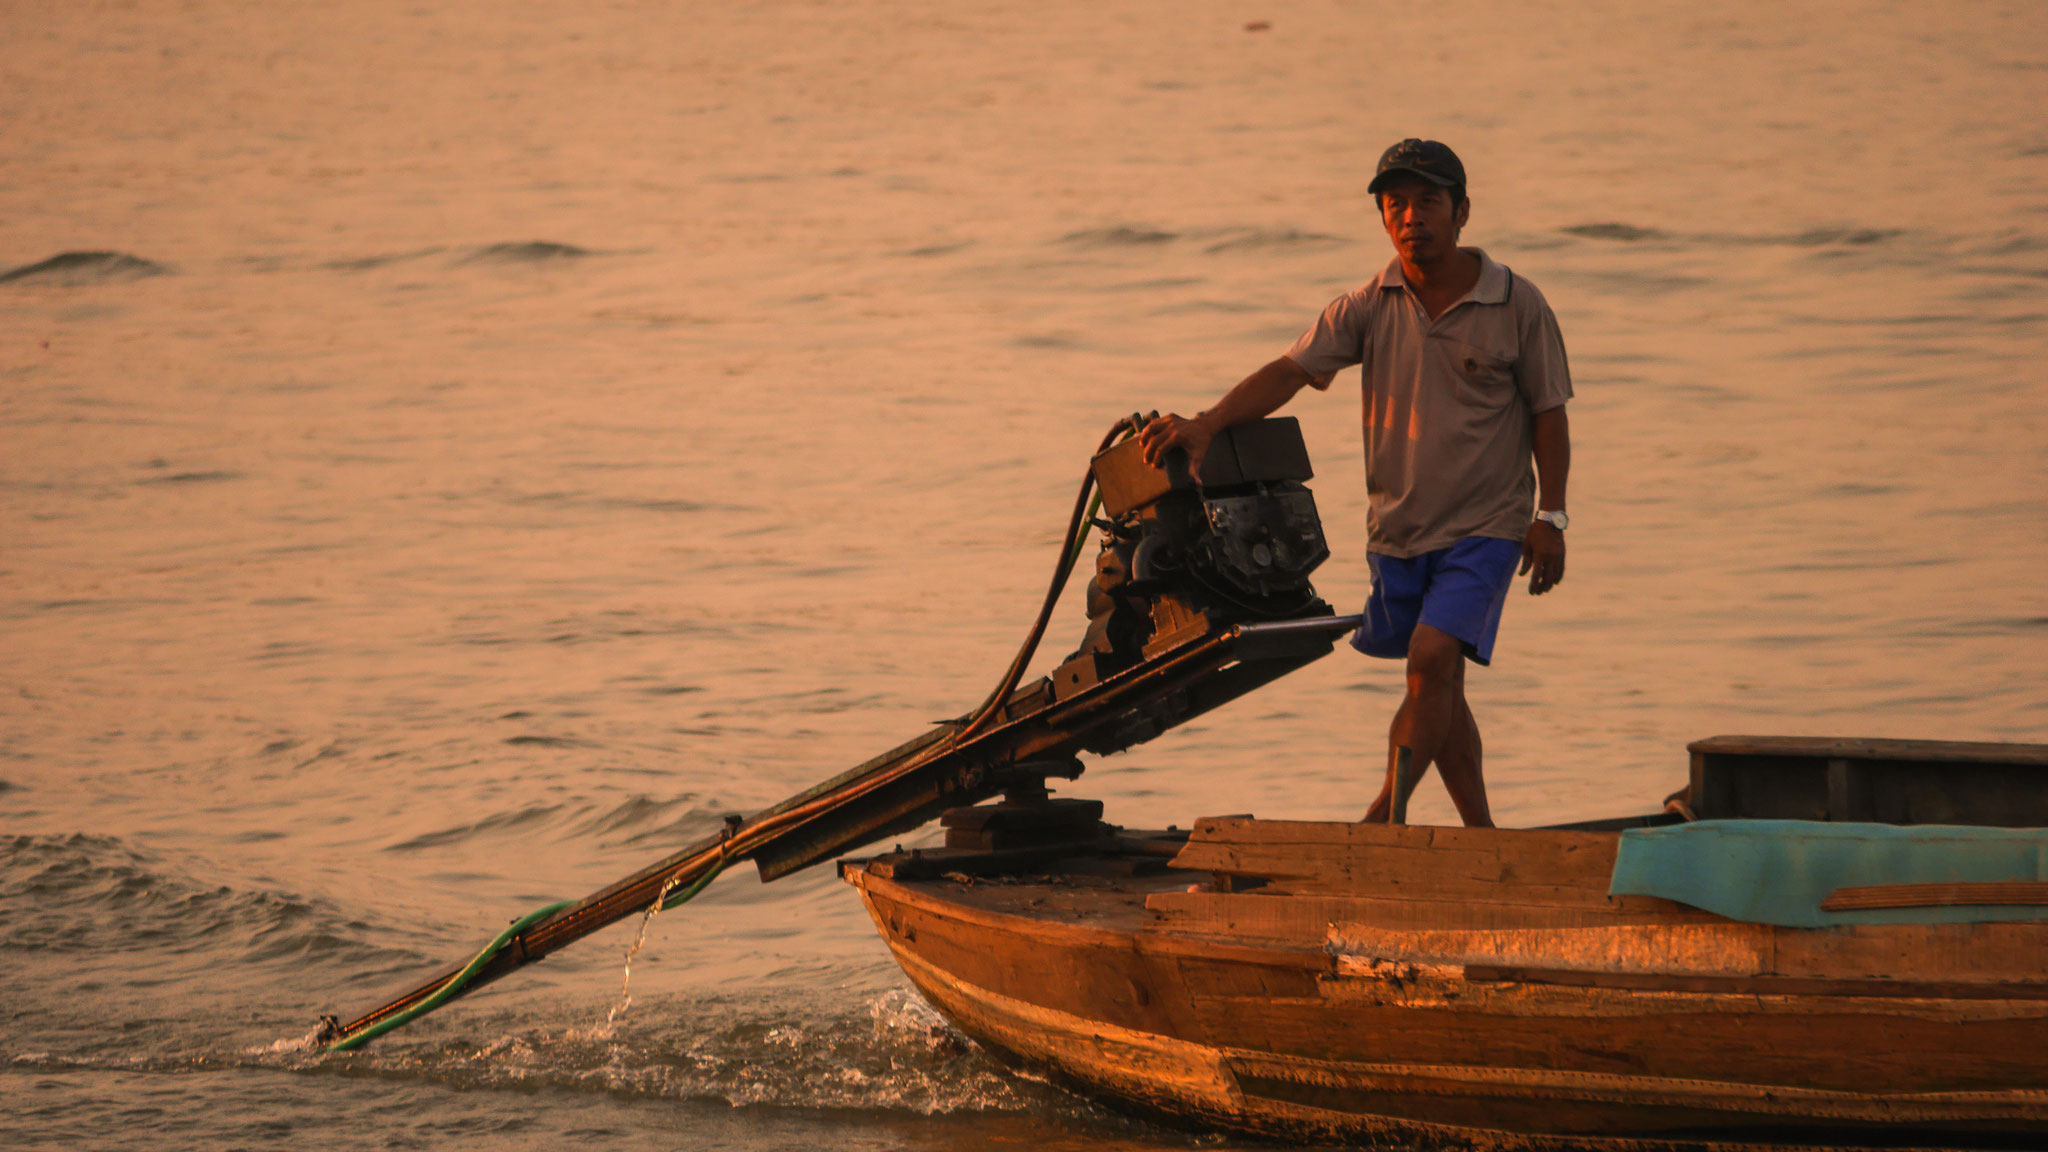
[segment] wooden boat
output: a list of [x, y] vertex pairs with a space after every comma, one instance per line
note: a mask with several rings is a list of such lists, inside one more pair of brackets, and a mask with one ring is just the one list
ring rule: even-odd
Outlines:
[[[1705, 1148], [1791, 1145], [2042, 1147], [2048, 1129], [2048, 923], [2004, 921], [1799, 928], [1742, 922], [1659, 897], [1608, 894], [1622, 831], [1685, 821], [1775, 819], [2048, 828], [2048, 746], [1719, 737], [1693, 745], [1692, 781], [1661, 813], [1564, 827], [1502, 830], [1208, 818], [1187, 831], [1133, 832], [1098, 825], [1099, 804], [1025, 796], [947, 814], [949, 846], [842, 863], [908, 978], [961, 1030], [998, 1054], [1046, 1070], [1089, 1093], [1176, 1123], [1306, 1142], [1392, 1142], [1454, 1148]], [[2048, 903], [2047, 884], [1836, 891], [1853, 904]]]

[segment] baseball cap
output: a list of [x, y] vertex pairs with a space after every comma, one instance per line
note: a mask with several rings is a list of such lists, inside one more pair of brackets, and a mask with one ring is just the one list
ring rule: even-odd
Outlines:
[[1462, 163], [1449, 147], [1436, 141], [1407, 138], [1389, 147], [1380, 157], [1376, 174], [1367, 189], [1369, 194], [1378, 194], [1390, 180], [1402, 174], [1412, 174], [1438, 186], [1449, 187], [1465, 185], [1466, 178]]

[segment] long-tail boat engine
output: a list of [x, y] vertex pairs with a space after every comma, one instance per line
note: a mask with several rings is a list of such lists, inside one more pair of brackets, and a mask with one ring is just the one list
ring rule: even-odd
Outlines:
[[[1304, 483], [1313, 475], [1297, 423], [1292, 418], [1267, 420], [1221, 433], [1203, 461], [1199, 485], [1176, 458], [1163, 471], [1145, 464], [1137, 441], [1130, 439], [1098, 455], [1091, 464], [1107, 519], [1094, 579], [1087, 586], [1088, 629], [1078, 650], [1051, 677], [1055, 693], [1062, 698], [1143, 664], [1146, 660], [1230, 623], [1329, 615], [1329, 609], [1316, 596], [1308, 576], [1328, 555], [1314, 499]], [[1114, 751], [1135, 741], [1112, 745], [1083, 745], [1091, 751]]]

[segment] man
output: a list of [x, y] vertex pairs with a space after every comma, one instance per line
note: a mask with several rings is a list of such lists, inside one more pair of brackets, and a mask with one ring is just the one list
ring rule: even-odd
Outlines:
[[1465, 694], [1465, 661], [1488, 665], [1500, 616], [1518, 564], [1532, 594], [1545, 593], [1564, 577], [1569, 433], [1564, 404], [1572, 394], [1563, 342], [1553, 314], [1536, 287], [1457, 239], [1471, 212], [1462, 162], [1442, 143], [1408, 138], [1387, 149], [1369, 186], [1397, 256], [1375, 280], [1336, 299], [1286, 353], [1237, 384], [1215, 406], [1189, 420], [1173, 414], [1152, 422], [1140, 434], [1147, 460], [1156, 465], [1173, 448], [1185, 449], [1196, 470], [1217, 430], [1270, 415], [1305, 386], [1326, 390], [1338, 370], [1361, 363], [1372, 591], [1354, 646], [1372, 656], [1405, 659], [1407, 693], [1391, 724], [1386, 782], [1364, 819], [1387, 820], [1400, 748], [1408, 748], [1416, 778], [1435, 764], [1465, 825], [1492, 826], [1483, 783], [1481, 736]]

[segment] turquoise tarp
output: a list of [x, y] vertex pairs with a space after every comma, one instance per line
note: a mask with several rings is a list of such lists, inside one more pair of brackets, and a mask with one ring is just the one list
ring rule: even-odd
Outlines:
[[1663, 827], [1623, 831], [1610, 886], [1610, 894], [1649, 895], [1677, 901], [1741, 921], [1801, 927], [1842, 925], [2048, 920], [2048, 907], [1976, 906], [1904, 908], [1835, 913], [1821, 911], [1819, 903], [1838, 887], [1893, 884], [2048, 880], [2048, 829], [2011, 829], [1933, 825], [1914, 826], [1775, 820], [1713, 820]]

